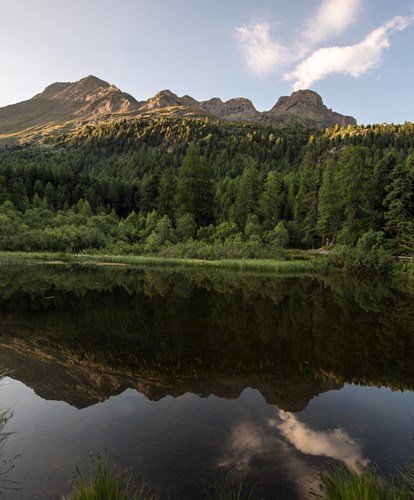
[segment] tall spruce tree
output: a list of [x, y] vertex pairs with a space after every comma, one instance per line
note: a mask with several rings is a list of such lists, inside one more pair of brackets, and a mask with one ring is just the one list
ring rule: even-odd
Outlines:
[[317, 231], [319, 191], [321, 185], [322, 177], [321, 165], [315, 160], [310, 152], [307, 152], [301, 165], [301, 171], [299, 181], [299, 190], [295, 199], [294, 216], [295, 221], [303, 233], [303, 243], [315, 247], [318, 235]]
[[255, 162], [249, 162], [247, 166], [244, 169], [242, 174], [238, 180], [235, 202], [233, 208], [233, 217], [240, 230], [244, 230], [249, 215], [256, 213], [258, 208], [258, 200], [260, 189], [260, 176], [256, 166]]
[[269, 172], [267, 175], [264, 188], [259, 200], [259, 212], [264, 228], [268, 230], [276, 226], [281, 217], [281, 211], [283, 187], [283, 180], [280, 173], [276, 172]]
[[179, 170], [175, 197], [176, 217], [177, 219], [187, 213], [192, 215], [198, 227], [207, 226], [214, 221], [214, 195], [211, 169], [204, 157], [201, 156], [198, 148], [192, 144], [189, 147], [182, 165]]
[[390, 176], [391, 182], [386, 188], [388, 194], [385, 199], [384, 203], [386, 207], [386, 211], [384, 215], [386, 223], [386, 229], [389, 234], [395, 236], [398, 242], [414, 239], [414, 155], [410, 155], [404, 163], [396, 166], [393, 170]]

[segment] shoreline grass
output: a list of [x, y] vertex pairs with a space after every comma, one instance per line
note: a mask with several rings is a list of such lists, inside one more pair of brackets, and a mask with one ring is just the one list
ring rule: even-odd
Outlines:
[[78, 478], [76, 483], [71, 485], [71, 493], [67, 496], [62, 496], [60, 500], [159, 500], [159, 494], [151, 490], [142, 480], [135, 484], [134, 478], [131, 472], [127, 469], [119, 467], [116, 461], [109, 462], [107, 458], [106, 452], [100, 452], [96, 459], [90, 454], [91, 470], [86, 477], [77, 467], [77, 472]]
[[412, 500], [414, 497], [414, 468], [398, 469], [396, 477], [389, 480], [383, 479], [377, 471], [372, 468], [368, 468], [359, 474], [355, 471], [341, 467], [330, 472], [325, 471], [321, 473], [320, 484], [322, 495], [313, 495], [318, 498], [322, 498], [328, 500]]
[[0, 265], [21, 264], [48, 264], [52, 265], [79, 264], [144, 266], [175, 267], [202, 267], [245, 270], [269, 271], [287, 274], [292, 273], [321, 273], [323, 268], [320, 264], [322, 259], [300, 260], [243, 259], [207, 260], [184, 258], [169, 258], [154, 256], [130, 255], [92, 254], [83, 253], [77, 254], [42, 252], [4, 252], [0, 253]]

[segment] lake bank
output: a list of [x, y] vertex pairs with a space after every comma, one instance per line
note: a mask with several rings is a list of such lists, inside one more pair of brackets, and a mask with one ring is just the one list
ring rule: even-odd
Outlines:
[[313, 255], [306, 259], [286, 260], [256, 259], [238, 259], [212, 260], [181, 258], [167, 258], [155, 256], [129, 255], [92, 254], [80, 253], [76, 254], [49, 252], [0, 252], [0, 265], [9, 264], [39, 263], [53, 265], [75, 264], [98, 265], [116, 265], [174, 267], [185, 267], [189, 266], [198, 267], [233, 269], [267, 271], [286, 273], [311, 273], [322, 272], [325, 256]]
[[[286, 252], [286, 259], [226, 259], [214, 260], [187, 258], [164, 257], [153, 255], [121, 255], [101, 253], [73, 253], [51, 252], [14, 252], [0, 251], [0, 265], [25, 264], [66, 265], [71, 264], [89, 266], [117, 267], [128, 266], [187, 268], [191, 267], [213, 269], [222, 269], [255, 272], [268, 272], [283, 275], [346, 275], [357, 277], [375, 276], [382, 274], [362, 269], [346, 269], [335, 265], [334, 259], [330, 259], [328, 251], [291, 249]], [[406, 282], [410, 283], [414, 282], [414, 260], [406, 258], [401, 260], [396, 256], [394, 266], [390, 272], [386, 273], [392, 279], [400, 283]]]

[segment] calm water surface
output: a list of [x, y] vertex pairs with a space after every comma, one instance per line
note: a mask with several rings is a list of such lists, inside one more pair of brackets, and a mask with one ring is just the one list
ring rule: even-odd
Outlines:
[[[17, 482], [18, 491], [5, 491], [6, 498], [55, 499], [68, 492], [68, 483], [75, 480], [76, 466], [87, 472], [90, 452], [96, 454], [102, 450], [161, 492], [161, 498], [198, 499], [208, 483], [225, 474], [249, 490], [255, 485], [253, 498], [278, 499], [306, 499], [317, 486], [317, 471], [341, 463], [359, 470], [372, 461], [387, 475], [395, 464], [405, 464], [414, 458], [414, 293], [384, 282], [282, 277], [268, 275], [194, 269], [174, 270], [31, 265], [0, 270], [0, 368], [10, 374], [0, 382], [0, 410], [14, 410], [5, 430], [12, 433], [5, 440], [0, 459], [15, 457], [13, 471], [2, 478]], [[0, 488], [12, 485], [0, 481]]]

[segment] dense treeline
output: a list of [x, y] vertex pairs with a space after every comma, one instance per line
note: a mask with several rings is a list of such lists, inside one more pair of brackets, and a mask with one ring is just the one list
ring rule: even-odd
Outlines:
[[286, 246], [309, 248], [340, 243], [354, 248], [361, 236], [379, 247], [385, 242], [400, 252], [414, 248], [414, 124], [399, 125], [357, 126], [314, 131], [298, 127], [282, 130], [256, 125], [221, 123], [205, 119], [162, 119], [133, 121], [122, 120], [84, 128], [39, 147], [3, 148], [0, 153], [0, 248], [10, 250], [21, 249], [80, 250], [88, 248], [106, 248], [118, 251], [155, 252], [172, 252], [171, 246], [184, 255], [211, 256], [273, 256]]

